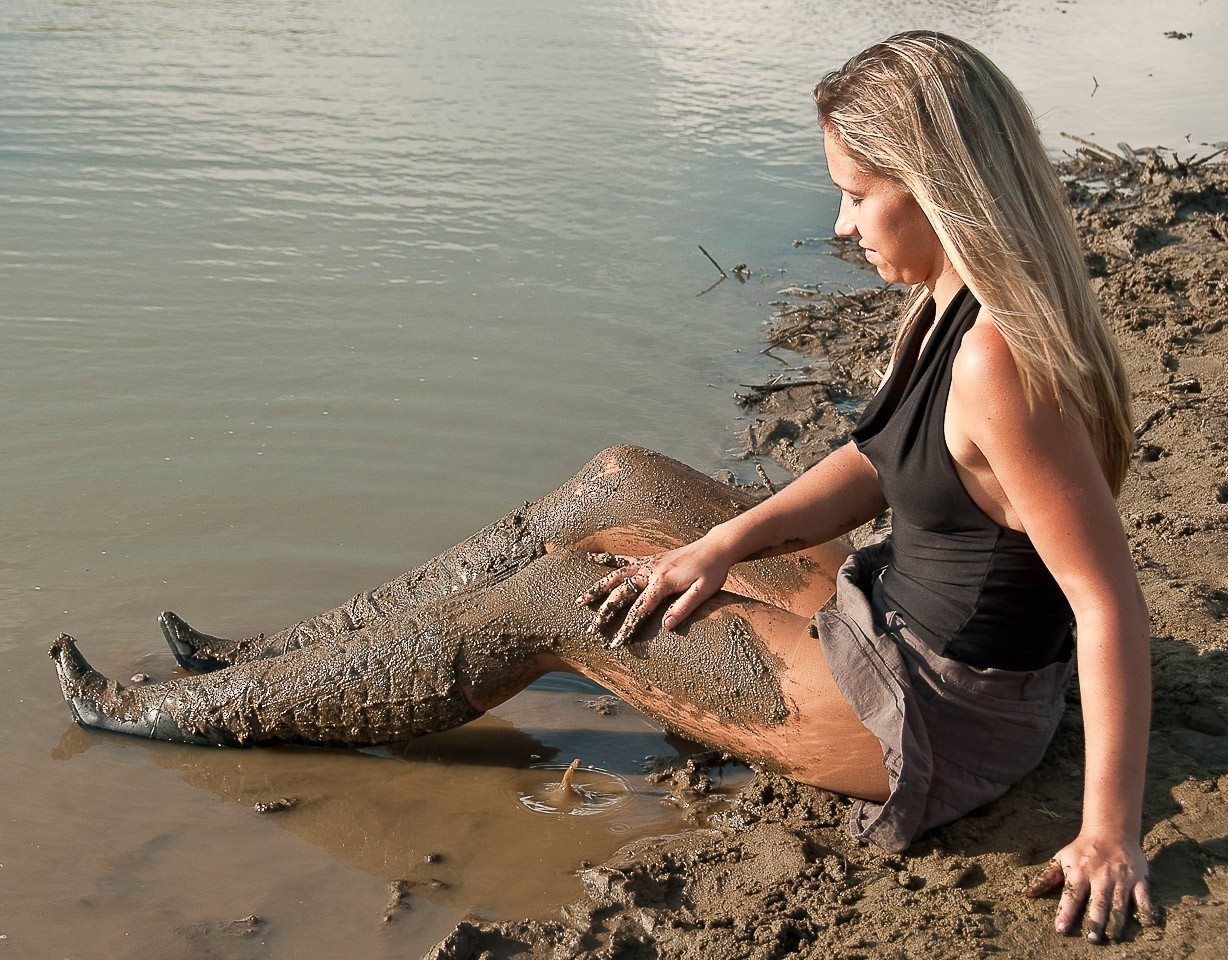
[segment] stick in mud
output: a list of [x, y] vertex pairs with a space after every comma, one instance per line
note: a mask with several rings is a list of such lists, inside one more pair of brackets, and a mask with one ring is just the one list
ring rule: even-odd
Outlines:
[[575, 758], [564, 773], [561, 781], [557, 788], [560, 793], [570, 793], [578, 795], [580, 792], [573, 782], [576, 771], [579, 769], [581, 762], [580, 758]]

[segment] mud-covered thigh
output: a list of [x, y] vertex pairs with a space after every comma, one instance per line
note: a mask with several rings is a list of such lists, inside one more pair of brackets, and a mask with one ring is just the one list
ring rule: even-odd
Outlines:
[[[673, 730], [753, 762], [759, 762], [806, 783], [849, 795], [872, 799], [885, 797], [888, 789], [881, 747], [840, 693], [818, 643], [810, 636], [810, 619], [766, 603], [722, 592], [704, 605], [676, 631], [663, 630], [658, 617], [648, 618], [627, 646], [610, 650], [607, 636], [564, 635], [556, 652], [566, 666], [599, 682]], [[556, 555], [549, 559], [564, 568], [577, 561]]]

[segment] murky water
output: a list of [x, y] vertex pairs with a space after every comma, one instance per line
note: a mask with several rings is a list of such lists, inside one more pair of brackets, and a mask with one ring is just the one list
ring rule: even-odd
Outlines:
[[[166, 606], [217, 632], [271, 631], [388, 578], [563, 479], [603, 445], [634, 439], [709, 470], [737, 465], [739, 413], [729, 394], [776, 371], [757, 339], [775, 290], [792, 280], [849, 280], [852, 269], [791, 241], [828, 234], [836, 199], [824, 176], [808, 91], [820, 74], [869, 41], [904, 27], [939, 26], [988, 49], [1031, 99], [1055, 149], [1061, 132], [1189, 149], [1226, 136], [1223, 5], [1209, 2], [884, 2], [869, 6], [833, 0], [542, 2], [68, 2], [8, 0], [0, 7], [1, 400], [6, 413], [0, 481], [0, 760], [5, 771], [0, 838], [0, 949], [15, 957], [375, 957], [416, 955], [467, 912], [500, 917], [546, 911], [576, 894], [575, 868], [637, 835], [682, 828], [686, 818], [640, 775], [642, 757], [681, 749], [635, 713], [601, 716], [580, 703], [601, 693], [577, 678], [550, 678], [471, 727], [371, 755], [312, 750], [208, 751], [95, 735], [71, 725], [44, 651], [66, 629], [100, 668], [118, 676], [172, 669], [153, 617]], [[532, 802], [579, 755], [614, 801], [591, 817], [535, 810]], [[754, 277], [695, 296], [716, 278], [698, 243], [727, 268], [745, 261]], [[404, 908], [383, 924], [390, 880], [410, 881]], [[294, 809], [259, 815], [254, 803], [295, 796]], [[228, 923], [254, 913], [265, 920], [250, 937]]]

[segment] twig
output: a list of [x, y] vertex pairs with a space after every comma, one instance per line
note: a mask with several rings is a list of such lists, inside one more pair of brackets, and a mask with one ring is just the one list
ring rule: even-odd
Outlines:
[[1061, 135], [1078, 143], [1091, 150], [1100, 154], [1105, 158], [1120, 163], [1122, 159], [1120, 156], [1105, 148], [1091, 141], [1077, 135], [1062, 131]]
[[701, 291], [696, 295], [697, 297], [702, 296], [716, 287], [727, 279], [727, 276], [723, 276], [719, 278], [707, 288]]
[[760, 385], [740, 383], [739, 386], [765, 394], [769, 394], [794, 387], [820, 386], [822, 381], [810, 379], [812, 380], [803, 380], [768, 382]]
[[765, 471], [761, 463], [756, 460], [755, 468], [764, 485], [771, 494], [775, 494], [777, 489]]
[[1201, 158], [1195, 159], [1191, 158], [1189, 165], [1192, 170], [1205, 164], [1212, 159], [1228, 151], [1228, 146], [1218, 150]]
[[814, 306], [810, 304], [806, 304], [801, 306], [785, 309], [783, 307], [777, 315], [780, 319], [800, 313], [813, 315], [815, 312]]
[[698, 245], [698, 247], [705, 256], [716, 268], [720, 272], [723, 279], [727, 279], [729, 277], [726, 273], [702, 245]]
[[1134, 433], [1135, 438], [1139, 439], [1162, 417], [1169, 412], [1170, 407], [1159, 407], [1151, 413], [1135, 428]]

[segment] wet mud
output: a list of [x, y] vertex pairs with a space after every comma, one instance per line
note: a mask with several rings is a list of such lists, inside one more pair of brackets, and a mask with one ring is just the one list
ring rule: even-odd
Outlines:
[[[1082, 791], [1082, 723], [1076, 686], [1053, 746], [1039, 768], [1000, 800], [920, 839], [905, 854], [891, 855], [851, 840], [845, 830], [848, 800], [760, 771], [707, 830], [631, 844], [606, 863], [582, 871], [585, 895], [547, 920], [461, 922], [427, 957], [439, 960], [481, 958], [715, 957], [763, 960], [793, 956], [954, 958], [1088, 956], [1219, 958], [1228, 953], [1228, 548], [1228, 166], [1162, 151], [1109, 151], [1087, 143], [1061, 163], [1101, 306], [1123, 350], [1133, 389], [1139, 445], [1119, 504], [1151, 614], [1155, 701], [1143, 831], [1161, 923], [1145, 927], [1130, 919], [1122, 945], [1106, 948], [1060, 938], [1052, 929], [1056, 900], [1026, 900], [1023, 890], [1079, 828]], [[769, 457], [797, 473], [846, 440], [860, 407], [878, 383], [893, 336], [901, 293], [877, 288], [847, 294], [794, 297], [781, 301], [772, 339], [826, 372], [794, 386], [776, 382], [743, 398], [756, 417], [745, 435], [747, 457]], [[690, 774], [677, 770], [662, 777], [702, 784], [700, 764]], [[885, 517], [856, 533], [855, 542], [882, 531]]]
[[[281, 655], [388, 621], [420, 606], [472, 588], [494, 585], [522, 570], [557, 545], [579, 545], [596, 539], [604, 530], [643, 527], [647, 544], [664, 532], [670, 540], [689, 540], [756, 502], [757, 496], [719, 483], [686, 466], [640, 447], [616, 447], [594, 458], [576, 476], [549, 495], [508, 514], [442, 554], [378, 588], [357, 595], [344, 604], [268, 636], [229, 640], [196, 634], [196, 653], [215, 668]], [[797, 588], [802, 579], [794, 564], [761, 564], [754, 569], [756, 596], [770, 602]], [[173, 617], [170, 630], [182, 631], [186, 624]], [[660, 518], [668, 518], [668, 529], [661, 529]]]
[[592, 614], [573, 602], [605, 569], [581, 553], [560, 548], [507, 579], [476, 586], [361, 628], [280, 655], [254, 659], [221, 670], [150, 684], [123, 686], [90, 669], [70, 637], [62, 636], [50, 651], [76, 718], [87, 725], [171, 741], [232, 746], [278, 743], [307, 743], [332, 746], [369, 746], [399, 742], [465, 724], [519, 691], [544, 671], [537, 658], [553, 657], [629, 698], [671, 730], [701, 741], [728, 727], [746, 728], [751, 743], [759, 729], [781, 725], [789, 715], [773, 659], [730, 597], [710, 602], [708, 613], [674, 632], [646, 624], [639, 642], [611, 650], [604, 635], [589, 633]]

